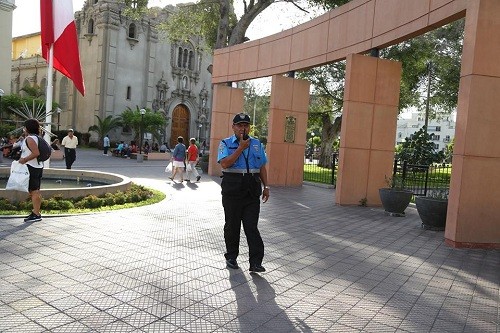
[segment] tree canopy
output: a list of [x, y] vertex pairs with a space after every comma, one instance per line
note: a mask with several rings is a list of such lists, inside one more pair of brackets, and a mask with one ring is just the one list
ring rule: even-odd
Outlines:
[[178, 5], [176, 10], [160, 25], [160, 29], [164, 31], [169, 38], [173, 40], [187, 40], [192, 36], [202, 36], [206, 42], [209, 49], [215, 49], [239, 44], [247, 41], [246, 34], [247, 30], [256, 17], [273, 4], [279, 1], [290, 3], [290, 6], [295, 6], [307, 12], [303, 7], [307, 5], [318, 7], [325, 9], [332, 9], [348, 2], [351, 0], [243, 0], [243, 14], [238, 19], [234, 10], [233, 1], [229, 0], [200, 0], [200, 2]]

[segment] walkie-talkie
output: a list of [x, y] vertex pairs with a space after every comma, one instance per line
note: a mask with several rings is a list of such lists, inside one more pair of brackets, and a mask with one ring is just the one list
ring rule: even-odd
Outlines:
[[244, 128], [243, 136], [243, 140], [248, 140], [249, 137], [248, 134], [247, 134], [245, 129]]

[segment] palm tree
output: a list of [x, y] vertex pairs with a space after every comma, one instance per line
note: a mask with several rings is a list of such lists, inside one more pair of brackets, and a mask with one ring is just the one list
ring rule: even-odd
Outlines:
[[104, 136], [114, 129], [122, 126], [122, 121], [121, 117], [114, 118], [110, 115], [103, 119], [96, 115], [97, 120], [97, 124], [90, 126], [88, 132], [96, 132], [98, 135], [98, 144], [101, 149], [102, 147], [102, 143]]

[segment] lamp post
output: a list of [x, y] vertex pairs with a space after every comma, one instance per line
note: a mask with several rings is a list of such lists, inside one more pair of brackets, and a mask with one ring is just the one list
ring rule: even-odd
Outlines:
[[143, 122], [144, 116], [146, 112], [147, 111], [143, 108], [141, 108], [140, 111], [141, 116], [140, 131], [140, 143], [139, 154], [142, 155], [142, 151], [143, 137]]
[[430, 60], [427, 64], [428, 75], [427, 88], [426, 104], [425, 113], [425, 122], [424, 122], [426, 130], [426, 133], [428, 133], [428, 124], [430, 108], [430, 97], [431, 81], [431, 77], [433, 68], [433, 64]]
[[313, 132], [311, 132], [311, 147], [310, 158], [310, 162], [313, 162], [314, 148], [314, 141], [315, 133]]
[[61, 110], [58, 106], [56, 110], [57, 114], [57, 131], [59, 131], [60, 127], [60, 115], [62, 110]]
[[201, 129], [203, 125], [204, 124], [200, 123], [198, 125], [198, 141], [199, 143], [201, 139], [200, 135], [201, 137]]
[[3, 122], [3, 112], [1, 100], [5, 93], [3, 89], [0, 89], [0, 122]]

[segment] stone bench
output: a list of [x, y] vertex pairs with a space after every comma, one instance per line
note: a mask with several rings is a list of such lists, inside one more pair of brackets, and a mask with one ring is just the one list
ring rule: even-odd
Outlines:
[[[143, 159], [146, 160], [162, 160], [169, 161], [171, 158], [171, 153], [165, 153], [151, 152], [153, 153], [144, 154], [143, 152]], [[130, 157], [132, 158], [130, 159], [137, 159], [137, 157], [138, 153], [132, 153]]]
[[144, 158], [148, 160], [170, 160], [171, 158], [171, 153], [167, 152], [168, 153], [153, 152], [151, 152], [146, 155], [144, 155]]
[[64, 158], [63, 150], [52, 150], [50, 158], [52, 160], [63, 160]]

